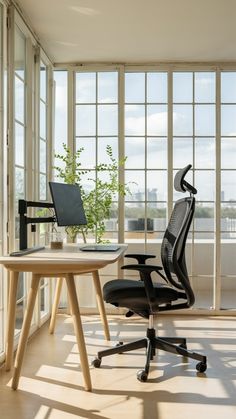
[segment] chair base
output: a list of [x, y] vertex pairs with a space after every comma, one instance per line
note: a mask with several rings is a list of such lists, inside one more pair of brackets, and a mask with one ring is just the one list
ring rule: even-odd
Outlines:
[[161, 338], [156, 336], [156, 332], [154, 328], [148, 328], [146, 337], [142, 339], [132, 342], [125, 344], [121, 342], [114, 347], [103, 351], [98, 352], [97, 356], [92, 363], [93, 367], [100, 368], [102, 358], [111, 355], [115, 354], [119, 354], [130, 351], [142, 348], [146, 348], [146, 362], [145, 366], [143, 370], [139, 370], [137, 374], [137, 378], [142, 382], [147, 381], [150, 366], [150, 362], [156, 354], [156, 350], [159, 349], [172, 353], [181, 355], [185, 357], [194, 359], [200, 361], [196, 366], [197, 372], [202, 372], [206, 371], [207, 367], [207, 360], [206, 356], [187, 350], [186, 338], [176, 337], [167, 337]]

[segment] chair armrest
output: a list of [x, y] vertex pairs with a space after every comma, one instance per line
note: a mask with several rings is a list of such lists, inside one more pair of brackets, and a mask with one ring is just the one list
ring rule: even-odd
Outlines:
[[139, 265], [134, 264], [132, 265], [125, 265], [121, 267], [121, 269], [134, 270], [135, 270], [139, 271], [140, 277], [142, 281], [143, 279], [142, 275], [146, 272], [148, 272], [150, 276], [150, 274], [155, 271], [158, 275], [168, 283], [168, 282], [167, 278], [159, 271], [163, 271], [163, 267], [161, 266], [154, 265], [138, 264]]
[[136, 270], [140, 272], [146, 272], [150, 273], [154, 271], [158, 273], [160, 273], [158, 272], [164, 269], [162, 268], [164, 267], [155, 265], [137, 264], [132, 264], [128, 265], [125, 265], [121, 267], [121, 269], [134, 270]]
[[140, 254], [136, 253], [138, 254], [126, 254], [125, 257], [132, 258], [133, 258], [137, 260], [139, 264], [145, 264], [146, 260], [150, 258], [154, 258], [157, 256], [150, 254]]

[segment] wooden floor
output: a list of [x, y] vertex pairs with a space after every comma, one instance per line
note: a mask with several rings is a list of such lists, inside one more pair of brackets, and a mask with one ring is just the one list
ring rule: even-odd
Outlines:
[[[13, 391], [10, 387], [11, 374], [1, 369], [0, 394], [0, 419], [72, 419], [76, 418], [97, 419], [185, 419], [216, 419], [221, 418], [236, 419], [236, 317], [183, 317], [162, 316], [156, 321], [160, 336], [187, 336], [189, 349], [201, 352], [208, 356], [208, 368], [205, 374], [198, 374], [195, 369], [195, 361], [187, 361], [180, 356], [159, 352], [152, 364], [148, 382], [140, 383], [136, 378], [136, 371], [144, 366], [144, 356], [142, 350], [126, 354], [112, 356], [104, 359], [100, 369], [91, 368], [93, 393], [84, 392], [82, 378], [71, 318], [66, 315], [59, 315], [55, 336], [49, 335], [47, 324], [32, 338], [28, 346], [18, 391]], [[110, 316], [109, 321], [113, 344], [119, 340], [126, 341], [142, 337], [145, 333], [146, 321], [142, 319]], [[87, 346], [88, 355], [91, 361], [97, 351], [110, 345], [104, 339], [99, 316], [82, 316]]]

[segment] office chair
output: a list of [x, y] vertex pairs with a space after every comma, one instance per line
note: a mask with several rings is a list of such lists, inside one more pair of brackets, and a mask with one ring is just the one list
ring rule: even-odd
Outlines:
[[[182, 309], [191, 307], [195, 300], [193, 291], [189, 279], [185, 259], [185, 246], [188, 233], [193, 217], [195, 206], [195, 200], [194, 196], [198, 191], [183, 179], [191, 167], [191, 164], [178, 171], [175, 177], [174, 186], [177, 191], [184, 192], [188, 191], [190, 196], [178, 200], [175, 204], [166, 230], [163, 239], [161, 249], [161, 254], [162, 266], [147, 265], [145, 260], [156, 256], [140, 254], [125, 255], [136, 259], [139, 264], [127, 265], [122, 267], [122, 269], [135, 270], [139, 272], [140, 280], [121, 279], [113, 280], [106, 283], [103, 288], [103, 297], [106, 302], [118, 307], [123, 307], [128, 308], [128, 316], [135, 313], [149, 320], [146, 336], [142, 339], [125, 344], [121, 342], [116, 346], [112, 348], [98, 352], [97, 356], [92, 363], [94, 367], [99, 368], [103, 357], [114, 354], [135, 350], [141, 348], [146, 348], [146, 362], [145, 367], [137, 372], [138, 381], [145, 382], [148, 377], [150, 362], [156, 354], [156, 348], [169, 352], [191, 358], [199, 361], [196, 366], [197, 372], [204, 372], [207, 367], [207, 361], [206, 356], [187, 350], [186, 338], [176, 337], [161, 337], [156, 336], [156, 331], [153, 325], [154, 315], [159, 312]], [[156, 272], [165, 282], [154, 282], [151, 277], [152, 272]]]

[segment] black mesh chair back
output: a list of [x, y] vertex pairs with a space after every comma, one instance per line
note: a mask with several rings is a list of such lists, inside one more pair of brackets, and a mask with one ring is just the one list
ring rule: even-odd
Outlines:
[[181, 199], [176, 202], [173, 210], [162, 242], [161, 253], [162, 264], [168, 281], [176, 288], [185, 291], [187, 299], [187, 303], [186, 306], [189, 307], [193, 305], [195, 300], [193, 290], [192, 290], [188, 275], [185, 258], [185, 248], [187, 237], [194, 214], [195, 204], [195, 198], [191, 196], [186, 198]]

